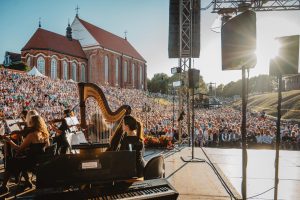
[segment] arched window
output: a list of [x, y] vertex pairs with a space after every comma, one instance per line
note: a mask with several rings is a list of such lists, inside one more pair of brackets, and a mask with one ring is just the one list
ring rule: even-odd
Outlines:
[[64, 59], [63, 64], [63, 79], [66, 80], [68, 79], [68, 64]]
[[124, 82], [127, 82], [127, 71], [128, 71], [127, 67], [127, 63], [125, 60], [124, 67], [124, 74], [123, 72], [124, 77], [123, 78]]
[[31, 57], [30, 56], [28, 57], [26, 62], [27, 66], [31, 66]]
[[118, 84], [119, 84], [119, 62], [117, 58], [116, 57], [115, 64], [115, 83]]
[[109, 65], [108, 56], [105, 56], [104, 62], [105, 70], [105, 82], [108, 82], [109, 80]]
[[51, 77], [52, 79], [56, 79], [57, 77], [57, 60], [54, 58], [52, 58], [51, 61]]
[[38, 56], [37, 63], [37, 67], [38, 71], [44, 75], [45, 75], [45, 60], [41, 55], [39, 58]]
[[135, 85], [135, 66], [136, 65], [132, 64], [132, 82], [133, 88]]
[[81, 64], [81, 81], [84, 82], [85, 82], [85, 68], [84, 64]]
[[72, 65], [72, 79], [75, 81], [77, 81], [77, 69], [76, 71], [77, 66], [75, 62], [73, 62]]
[[140, 70], [139, 70], [140, 72], [139, 76], [140, 74], [140, 79], [139, 77], [140, 81], [140, 87], [143, 88], [143, 68], [141, 64], [140, 66]]

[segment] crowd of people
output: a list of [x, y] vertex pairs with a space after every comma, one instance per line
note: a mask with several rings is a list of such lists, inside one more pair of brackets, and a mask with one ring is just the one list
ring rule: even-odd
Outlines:
[[73, 81], [57, 80], [52, 80], [47, 77], [35, 77], [22, 73], [4, 69], [0, 69], [0, 115], [6, 118], [12, 118], [10, 119], [18, 118], [20, 113], [24, 110], [34, 109], [38, 111], [44, 118], [47, 121], [54, 119], [58, 117], [60, 118], [64, 109], [77, 105], [78, 99], [77, 85]]
[[[79, 99], [77, 85], [74, 81], [56, 80], [52, 80], [47, 77], [35, 77], [22, 73], [4, 69], [0, 69], [0, 117], [7, 118], [17, 118], [23, 109], [33, 109], [37, 110], [46, 122], [63, 116], [63, 111], [67, 108], [74, 111], [78, 118], [80, 118], [78, 105]], [[179, 140], [178, 131], [179, 122], [183, 126], [182, 134], [182, 139], [188, 137], [187, 130], [186, 115], [178, 115], [176, 98], [173, 106], [172, 96], [162, 96], [158, 94], [152, 94], [141, 90], [133, 89], [127, 89], [98, 84], [104, 93], [111, 109], [113, 111], [122, 105], [127, 105], [131, 106], [134, 116], [142, 122], [144, 126], [144, 131], [146, 135], [160, 136], [165, 135], [172, 138], [173, 142]], [[228, 107], [224, 107], [213, 109], [196, 109], [195, 114], [195, 144], [199, 146], [236, 147], [240, 147], [241, 137], [241, 111]], [[260, 146], [271, 147], [275, 144], [276, 126], [276, 120], [266, 117], [262, 117], [253, 113], [247, 113], [247, 138], [249, 146], [258, 147]], [[281, 144], [283, 149], [300, 149], [300, 133], [298, 123], [282, 122], [281, 127]], [[88, 120], [91, 120], [97, 106], [95, 101], [89, 101], [87, 108]], [[181, 116], [183, 120], [178, 120]]]

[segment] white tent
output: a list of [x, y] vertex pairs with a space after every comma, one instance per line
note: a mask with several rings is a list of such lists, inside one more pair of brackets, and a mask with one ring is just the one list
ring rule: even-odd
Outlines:
[[77, 82], [72, 79], [69, 79], [68, 82], [75, 83]]
[[41, 74], [35, 66], [28, 72], [26, 73], [29, 75], [36, 76], [45, 77], [42, 73]]

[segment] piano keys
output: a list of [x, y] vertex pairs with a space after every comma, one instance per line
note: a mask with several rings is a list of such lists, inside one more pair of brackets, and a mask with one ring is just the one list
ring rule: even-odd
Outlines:
[[[107, 187], [93, 187], [89, 189], [68, 191], [42, 192], [38, 192], [33, 196], [28, 196], [27, 198], [36, 199], [80, 199], [103, 200], [113, 200], [117, 199], [124, 200], [141, 200], [145, 199], [168, 200], [173, 200], [177, 199], [179, 194], [173, 186], [165, 179], [154, 179], [152, 180], [147, 180], [143, 181], [135, 182], [131, 185], [123, 186], [125, 185], [121, 183], [117, 183], [113, 186]], [[21, 198], [26, 199], [26, 197]]]

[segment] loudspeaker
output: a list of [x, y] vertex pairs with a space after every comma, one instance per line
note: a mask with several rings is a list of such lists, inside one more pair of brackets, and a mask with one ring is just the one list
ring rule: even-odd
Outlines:
[[243, 66], [247, 68], [253, 68], [256, 64], [256, 57], [255, 53], [256, 47], [256, 13], [252, 11], [248, 10], [241, 14], [231, 19], [222, 26], [221, 33], [222, 58], [222, 70], [237, 70], [242, 69]]
[[270, 75], [279, 76], [277, 75], [282, 75], [297, 74], [299, 70], [298, 71], [299, 65], [299, 35], [294, 35], [292, 36], [288, 36], [277, 38], [278, 41], [280, 46], [278, 50], [278, 56], [270, 60], [269, 73]]
[[[168, 50], [169, 58], [180, 58], [180, 0], [170, 0], [169, 9], [169, 35]], [[186, 57], [190, 57], [199, 58], [200, 54], [200, 5], [201, 0], [193, 0], [192, 19], [192, 37], [191, 41], [192, 47], [192, 55], [184, 56]]]
[[196, 69], [189, 69], [188, 74], [188, 87], [191, 88], [199, 88], [200, 74], [200, 70]]

